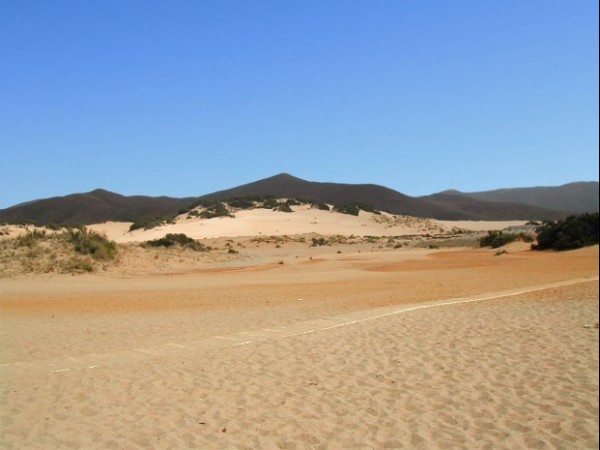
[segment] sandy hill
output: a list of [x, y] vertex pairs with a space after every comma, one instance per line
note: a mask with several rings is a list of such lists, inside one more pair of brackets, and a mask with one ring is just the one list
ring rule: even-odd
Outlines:
[[[120, 243], [141, 242], [161, 238], [169, 233], [185, 235], [194, 239], [209, 239], [223, 237], [231, 238], [235, 237], [312, 235], [329, 236], [335, 235], [350, 236], [386, 236], [390, 237], [405, 236], [424, 236], [447, 235], [466, 230], [478, 231], [524, 225], [524, 221], [444, 221], [391, 214], [383, 212], [375, 212], [361, 211], [356, 215], [337, 212], [330, 204], [331, 210], [324, 210], [311, 203], [295, 204], [289, 208], [289, 212], [284, 212], [276, 208], [265, 208], [261, 201], [250, 207], [236, 208], [224, 202], [225, 214], [218, 216], [213, 216], [214, 207], [199, 206], [160, 225], [147, 228], [130, 229], [131, 222], [108, 222], [90, 225], [94, 230], [103, 233], [110, 239]], [[279, 204], [285, 204], [286, 199], [278, 199]], [[209, 219], [204, 215], [211, 212]]]

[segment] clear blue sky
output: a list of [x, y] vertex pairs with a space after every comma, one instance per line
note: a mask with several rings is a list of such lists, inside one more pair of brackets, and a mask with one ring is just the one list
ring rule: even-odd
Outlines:
[[423, 195], [450, 188], [471, 191], [520, 186], [553, 185], [582, 180], [598, 180], [598, 2], [594, 0], [537, 1], [423, 0], [353, 1], [228, 1], [33, 0], [1, 2], [0, 9], [0, 208], [33, 199], [103, 188], [124, 194], [187, 196], [200, 195], [284, 172], [315, 181], [381, 184], [410, 195]]

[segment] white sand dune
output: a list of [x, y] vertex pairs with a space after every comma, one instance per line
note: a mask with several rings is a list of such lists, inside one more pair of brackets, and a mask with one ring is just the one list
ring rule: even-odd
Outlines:
[[186, 215], [178, 216], [175, 222], [148, 230], [136, 230], [128, 233], [130, 223], [109, 222], [90, 226], [94, 230], [104, 233], [111, 239], [119, 243], [136, 242], [159, 238], [168, 233], [183, 233], [195, 239], [265, 235], [291, 235], [313, 233], [322, 235], [391, 236], [446, 233], [457, 228], [474, 231], [501, 229], [511, 226], [523, 225], [525, 221], [442, 221], [416, 218], [408, 216], [395, 216], [384, 213], [377, 215], [363, 211], [357, 216], [313, 209], [306, 206], [295, 206], [293, 213], [278, 212], [266, 209], [241, 210], [234, 213], [235, 218], [223, 217], [210, 219], [192, 218], [187, 220]]

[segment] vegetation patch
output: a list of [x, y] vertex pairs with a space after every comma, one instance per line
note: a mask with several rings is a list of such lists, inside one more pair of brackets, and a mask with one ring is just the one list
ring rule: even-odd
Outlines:
[[184, 248], [196, 251], [209, 251], [213, 249], [209, 246], [206, 246], [182, 233], [169, 233], [163, 237], [158, 239], [146, 241], [144, 244], [145, 246], [154, 247], [163, 247], [168, 248], [173, 246], [178, 245]]
[[580, 215], [573, 215], [561, 220], [555, 222], [547, 221], [536, 229], [537, 239], [537, 245], [532, 245], [532, 249], [537, 250], [553, 249], [556, 250], [567, 250], [581, 248], [586, 246], [597, 245], [599, 242], [599, 213], [585, 213]]
[[371, 206], [363, 203], [347, 203], [345, 204], [335, 205], [333, 209], [335, 211], [343, 214], [347, 214], [357, 216], [359, 215], [360, 210], [378, 215], [382, 213]]
[[490, 230], [487, 235], [480, 239], [480, 246], [483, 247], [499, 248], [500, 247], [508, 244], [517, 240], [517, 235], [514, 233], [506, 233], [502, 231]]
[[61, 264], [61, 271], [67, 273], [89, 273], [93, 271], [94, 267], [92, 263], [89, 258], [85, 258], [80, 256], [72, 256]]
[[220, 217], [229, 217], [234, 218], [233, 214], [231, 214], [229, 210], [225, 204], [221, 202], [217, 202], [209, 206], [203, 211], [199, 214], [201, 218], [210, 219]]
[[312, 242], [311, 246], [313, 247], [322, 246], [326, 246], [330, 245], [329, 241], [327, 239], [320, 237], [322, 238], [312, 238]]
[[94, 271], [100, 261], [114, 260], [117, 255], [117, 247], [115, 243], [108, 240], [105, 236], [81, 226], [74, 228], [68, 228], [62, 232], [47, 232], [43, 230], [28, 230], [23, 234], [12, 239], [5, 239], [0, 241], [0, 270], [1, 274], [30, 273], [82, 273]]
[[146, 230], [154, 228], [161, 226], [165, 223], [165, 219], [158, 217], [145, 217], [137, 220], [130, 226], [129, 231], [133, 231], [137, 229], [142, 229]]
[[292, 213], [293, 211], [290, 205], [291, 205], [289, 199], [288, 201], [280, 203], [278, 207], [275, 208], [276, 211], [284, 212], [288, 213]]
[[257, 200], [249, 197], [238, 197], [231, 199], [227, 200], [226, 202], [230, 207], [238, 209], [249, 209], [254, 208]]
[[97, 260], [110, 260], [114, 259], [117, 251], [116, 243], [108, 240], [105, 236], [83, 227], [73, 229], [73, 228], [67, 230], [64, 235], [65, 235], [67, 241], [74, 245], [74, 250], [78, 253], [84, 255], [90, 255]]
[[330, 207], [326, 203], [322, 202], [311, 203], [311, 207], [319, 210], [330, 211]]
[[487, 235], [480, 239], [479, 243], [481, 247], [490, 247], [495, 249], [516, 241], [530, 242], [534, 242], [534, 237], [529, 234], [523, 232], [517, 233], [511, 233], [495, 230], [490, 230]]

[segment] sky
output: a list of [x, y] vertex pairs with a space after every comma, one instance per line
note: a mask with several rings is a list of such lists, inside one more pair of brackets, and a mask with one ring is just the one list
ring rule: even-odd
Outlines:
[[510, 0], [489, 2], [476, 0], [286, 1], [238, 0], [106, 1], [2, 1], [0, 7], [0, 208], [31, 200], [102, 188], [126, 195], [197, 196], [286, 172], [311, 181], [380, 184], [412, 196], [425, 195], [452, 188], [467, 192], [510, 187], [545, 186], [598, 179], [598, 2], [594, 0]]

